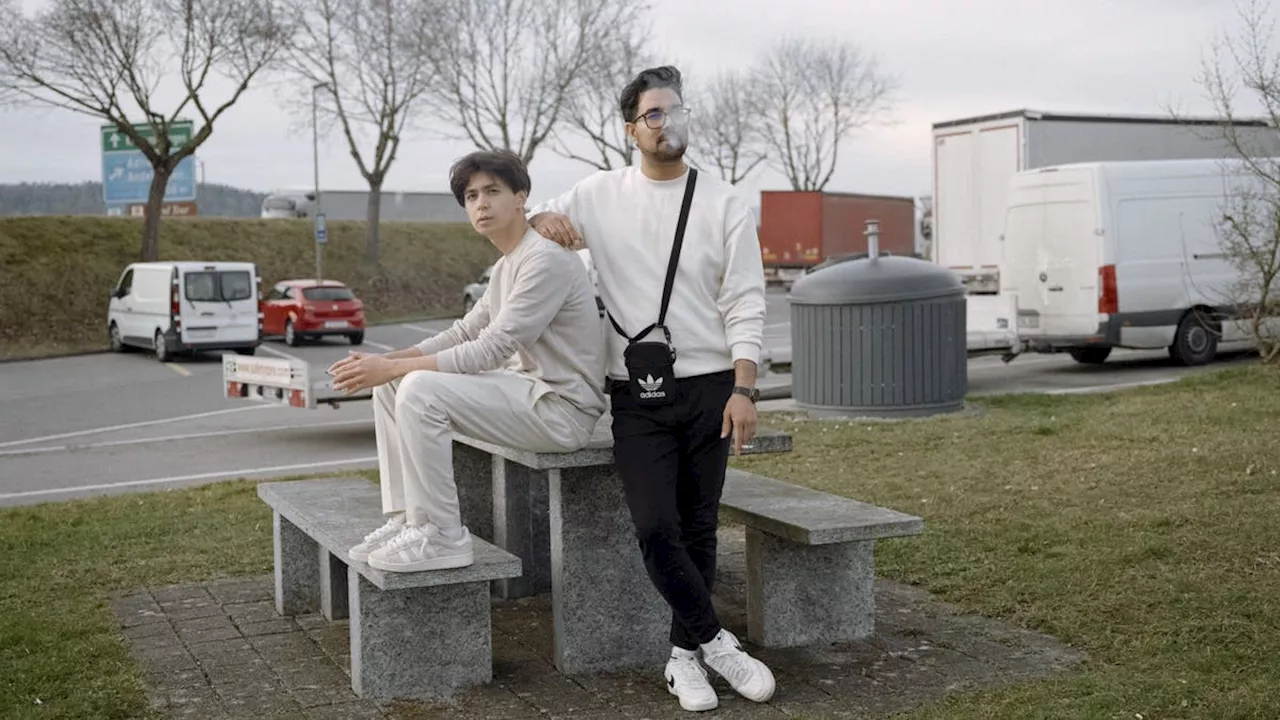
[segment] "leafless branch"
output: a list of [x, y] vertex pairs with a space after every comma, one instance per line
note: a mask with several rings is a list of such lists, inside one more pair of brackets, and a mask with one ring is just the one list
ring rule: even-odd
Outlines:
[[763, 87], [762, 132], [770, 163], [786, 176], [795, 190], [823, 190], [838, 166], [840, 146], [854, 132], [871, 124], [887, 120], [897, 83], [896, 79], [881, 72], [878, 61], [848, 42], [837, 40], [819, 41], [797, 38], [782, 39], [767, 55], [756, 72]]
[[527, 164], [553, 135], [564, 119], [566, 105], [581, 85], [589, 69], [598, 64], [606, 52], [615, 52], [619, 30], [631, 27], [644, 7], [626, 0], [441, 0], [439, 10], [448, 29], [434, 48], [438, 78], [434, 111], [446, 124], [460, 128], [460, 137], [483, 149], [508, 149], [518, 154]]
[[378, 228], [381, 187], [396, 156], [406, 129], [423, 108], [435, 77], [431, 49], [441, 36], [433, 4], [409, 0], [290, 0], [301, 22], [286, 57], [291, 74], [304, 80], [300, 88], [302, 102], [310, 111], [316, 89], [315, 107], [340, 127], [348, 150], [370, 188], [365, 259], [374, 263], [378, 257]]
[[[193, 154], [211, 135], [216, 121], [229, 110], [277, 55], [287, 40], [292, 26], [276, 0], [56, 0], [30, 17], [17, 13], [0, 28], [0, 82], [27, 102], [63, 108], [98, 118], [111, 125], [148, 159], [153, 175], [141, 256], [153, 260], [158, 254], [159, 212], [169, 177], [183, 159]], [[195, 114], [191, 141], [179, 146], [170, 141], [172, 125]], [[231, 89], [217, 94], [207, 85], [214, 74], [229, 82]], [[176, 77], [180, 86], [162, 89], [162, 80]]]
[[[1276, 25], [1268, 3], [1250, 0], [1237, 6], [1241, 27], [1235, 35], [1217, 39], [1197, 79], [1221, 120], [1217, 127], [1245, 177], [1237, 177], [1228, 187], [1219, 239], [1224, 254], [1240, 274], [1237, 282], [1229, 289], [1228, 303], [1241, 315], [1265, 362], [1280, 362], [1280, 284], [1276, 283], [1280, 272], [1280, 158], [1276, 157], [1276, 148], [1280, 146], [1280, 48], [1272, 48]], [[1271, 129], [1242, 128], [1240, 102], [1260, 107], [1263, 118], [1269, 122]]]
[[746, 73], [732, 69], [715, 76], [703, 91], [691, 93], [689, 103], [693, 110], [691, 118], [693, 123], [690, 155], [700, 164], [716, 168], [723, 179], [731, 184], [739, 183], [767, 159], [767, 151], [762, 125], [762, 111], [766, 104], [761, 88], [753, 83]]
[[[621, 89], [642, 69], [652, 64], [652, 59], [645, 50], [648, 28], [637, 23], [631, 26], [617, 29], [616, 36], [610, 39], [611, 47], [606, 47], [592, 57], [579, 82], [565, 101], [562, 128], [555, 130], [553, 151], [565, 158], [581, 162], [601, 170], [632, 165], [636, 150], [625, 133], [625, 122], [621, 115], [619, 100]], [[571, 146], [575, 140], [589, 144], [591, 154], [581, 154]]]

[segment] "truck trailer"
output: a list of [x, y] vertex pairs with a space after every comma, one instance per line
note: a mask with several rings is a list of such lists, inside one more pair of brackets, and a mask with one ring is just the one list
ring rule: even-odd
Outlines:
[[[319, 204], [314, 190], [277, 190], [263, 199], [261, 217], [266, 218], [307, 218], [315, 216], [317, 206], [328, 220], [367, 220], [369, 190], [320, 190]], [[383, 190], [380, 195], [380, 221], [443, 222], [468, 222], [465, 211], [449, 192], [408, 192]]]
[[[1004, 261], [1003, 233], [1010, 182], [1016, 173], [1063, 164], [1091, 162], [1230, 158], [1235, 152], [1222, 136], [1223, 119], [1056, 113], [1022, 109], [1009, 112], [940, 122], [933, 124], [933, 203], [931, 261], [957, 272], [967, 288], [968, 347], [971, 355], [994, 353], [1010, 357], [1018, 352], [1016, 299], [1005, 290], [1001, 274]], [[1236, 120], [1240, 141], [1264, 154], [1280, 153], [1280, 133], [1264, 120]]]
[[897, 255], [910, 255], [916, 252], [916, 211], [914, 198], [846, 193], [779, 191], [762, 191], [759, 236], [764, 267], [769, 278], [785, 282], [793, 280], [825, 260], [867, 251], [867, 241], [864, 233], [867, 220], [879, 220], [881, 252]]

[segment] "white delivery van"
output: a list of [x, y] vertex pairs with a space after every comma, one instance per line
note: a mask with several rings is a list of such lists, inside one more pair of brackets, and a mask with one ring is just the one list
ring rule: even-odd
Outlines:
[[1220, 232], [1229, 199], [1240, 196], [1232, 188], [1251, 187], [1257, 192], [1256, 181], [1236, 161], [1207, 159], [1068, 164], [1022, 172], [1011, 178], [1004, 227], [1004, 255], [1001, 275], [1016, 304], [1018, 333], [1027, 350], [1039, 352], [1069, 352], [1078, 362], [1103, 363], [1113, 348], [1168, 349], [1171, 358], [1190, 366], [1212, 361], [1218, 350], [1250, 345], [1253, 338], [1232, 308], [1246, 299], [1236, 296], [1241, 274], [1223, 251]]
[[132, 264], [125, 268], [110, 296], [107, 324], [112, 351], [120, 352], [128, 346], [152, 349], [160, 361], [165, 362], [177, 354], [198, 351], [233, 350], [241, 354], [252, 355], [260, 343], [262, 322], [260, 282], [255, 263], [247, 262], [148, 262]]

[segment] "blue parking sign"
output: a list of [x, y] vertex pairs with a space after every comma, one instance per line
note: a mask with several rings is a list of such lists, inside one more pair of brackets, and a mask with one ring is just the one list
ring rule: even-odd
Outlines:
[[317, 214], [315, 222], [315, 239], [318, 244], [325, 244], [327, 241], [327, 232], [325, 218], [325, 214]]

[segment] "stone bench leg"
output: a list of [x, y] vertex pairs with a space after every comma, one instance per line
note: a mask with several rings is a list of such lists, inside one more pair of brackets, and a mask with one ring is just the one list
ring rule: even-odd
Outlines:
[[352, 690], [363, 698], [422, 698], [445, 697], [462, 688], [488, 683], [492, 680], [492, 647], [489, 581], [389, 591], [380, 590], [357, 572], [349, 572], [351, 676]]
[[496, 456], [493, 460], [493, 543], [522, 559], [522, 577], [494, 581], [494, 595], [504, 599], [526, 597], [552, 591], [550, 537], [548, 471], [534, 469]]
[[319, 551], [320, 594], [322, 616], [331, 621], [346, 619], [349, 613], [348, 596], [347, 564], [325, 548], [320, 546]]
[[322, 551], [317, 542], [308, 536], [277, 511], [273, 511], [274, 584], [276, 609], [279, 614], [287, 616], [317, 612], [321, 605], [321, 588], [318, 556]]
[[454, 476], [459, 498], [459, 508], [462, 520], [472, 534], [495, 544], [493, 519], [494, 513], [493, 493], [494, 489], [494, 459], [489, 453], [455, 441], [452, 446]]
[[555, 665], [565, 674], [608, 671], [662, 663], [669, 653], [670, 610], [647, 576], [618, 474], [611, 468], [573, 468], [549, 471], [549, 502], [550, 506]]
[[805, 545], [785, 540], [753, 528], [746, 528], [746, 547], [748, 637], [751, 642], [764, 647], [793, 647], [811, 644], [854, 641], [870, 636], [874, 629], [874, 540], [822, 545]]

